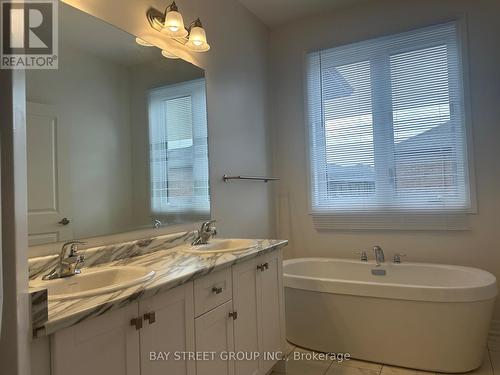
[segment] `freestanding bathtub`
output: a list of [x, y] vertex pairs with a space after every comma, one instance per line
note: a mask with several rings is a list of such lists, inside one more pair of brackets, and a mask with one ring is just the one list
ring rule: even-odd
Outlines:
[[[458, 266], [418, 263], [384, 264], [378, 267], [372, 262], [324, 258], [302, 258], [284, 261], [284, 276], [287, 338], [294, 344], [321, 352], [336, 353], [350, 353], [352, 358], [430, 371], [454, 373], [470, 371], [480, 366], [482, 362], [495, 298], [497, 294], [496, 278], [488, 272], [478, 269]], [[372, 275], [374, 269], [385, 270], [386, 275]]]

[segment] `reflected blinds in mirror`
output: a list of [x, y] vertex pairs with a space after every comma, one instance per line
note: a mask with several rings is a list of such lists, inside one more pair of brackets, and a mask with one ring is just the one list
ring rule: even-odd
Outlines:
[[151, 188], [151, 212], [156, 215], [191, 214], [208, 214], [210, 210], [209, 195], [207, 129], [205, 87], [205, 79], [200, 79], [162, 87], [151, 91], [149, 97], [150, 170]]

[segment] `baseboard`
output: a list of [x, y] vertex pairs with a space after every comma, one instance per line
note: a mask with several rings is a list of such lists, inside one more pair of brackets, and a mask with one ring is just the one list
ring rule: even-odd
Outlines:
[[495, 351], [500, 351], [500, 320], [493, 320], [491, 323], [488, 340], [488, 346], [490, 350]]

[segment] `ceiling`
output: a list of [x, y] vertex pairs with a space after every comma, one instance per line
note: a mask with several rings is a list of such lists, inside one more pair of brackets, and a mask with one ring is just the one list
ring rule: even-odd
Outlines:
[[265, 24], [271, 28], [281, 25], [294, 20], [328, 11], [330, 11], [351, 5], [364, 0], [237, 0], [242, 4], [259, 18]]

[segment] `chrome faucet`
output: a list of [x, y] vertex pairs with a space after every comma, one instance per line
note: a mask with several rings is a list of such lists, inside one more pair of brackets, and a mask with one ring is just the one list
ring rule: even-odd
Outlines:
[[197, 236], [193, 242], [192, 243], [193, 246], [207, 244], [210, 239], [211, 238], [217, 234], [217, 232], [216, 228], [214, 224], [217, 220], [210, 220], [202, 223], [200, 230], [198, 232]]
[[158, 219], [154, 218], [153, 221], [153, 225], [155, 229], [157, 229], [161, 227], [162, 226], [162, 222]]
[[[43, 280], [51, 280], [64, 277], [73, 276], [80, 273], [79, 265], [83, 262], [85, 258], [83, 254], [82, 255], [78, 254], [78, 245], [86, 245], [86, 242], [78, 241], [71, 241], [63, 244], [60, 254], [58, 263], [54, 269], [49, 273], [43, 276]], [[69, 248], [69, 252], [67, 257], [66, 254], [68, 247]]]
[[379, 266], [385, 262], [385, 258], [383, 250], [380, 246], [375, 246], [374, 245], [373, 250], [375, 254], [375, 259], [378, 267]]

